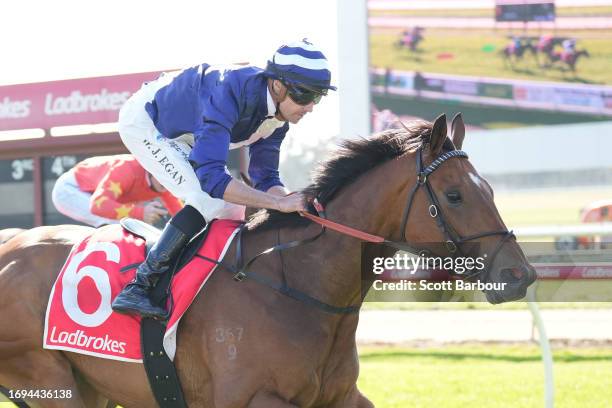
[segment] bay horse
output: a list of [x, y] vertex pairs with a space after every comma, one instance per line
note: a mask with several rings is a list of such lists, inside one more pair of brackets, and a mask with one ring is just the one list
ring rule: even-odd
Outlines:
[[572, 52], [558, 52], [551, 54], [550, 58], [552, 63], [559, 63], [565, 65], [571, 72], [576, 73], [576, 65], [578, 61], [581, 57], [591, 57], [587, 49], [583, 49], [578, 51]]
[[[248, 278], [236, 283], [231, 274], [219, 267], [180, 322], [175, 363], [189, 407], [237, 408], [346, 407], [369, 408], [374, 406], [357, 388], [359, 365], [355, 336], [359, 313], [333, 313], [275, 291]], [[442, 115], [434, 123], [412, 122], [403, 129], [392, 129], [368, 138], [346, 141], [320, 168], [312, 185], [304, 190], [309, 197], [316, 197], [326, 208], [327, 219], [398, 242], [417, 247], [445, 241], [461, 249], [467, 241], [478, 243], [478, 256], [489, 254], [487, 267], [479, 278], [487, 282], [507, 282], [505, 288], [485, 291], [488, 301], [496, 303], [521, 299], [536, 276], [511, 232], [507, 230], [493, 202], [493, 191], [460, 150], [466, 130], [460, 115], [453, 120], [452, 138], [447, 138], [446, 116]], [[0, 383], [8, 390], [70, 390], [71, 398], [28, 401], [47, 408], [103, 407], [108, 398], [125, 407], [154, 407], [156, 403], [145, 376], [143, 365], [42, 348], [43, 324], [49, 292], [73, 244], [93, 231], [85, 226], [34, 227], [0, 247]], [[363, 297], [360, 269], [361, 240], [328, 229], [311, 243], [261, 257], [248, 268], [266, 277], [336, 308], [360, 308]], [[297, 214], [265, 212], [252, 217], [242, 238], [245, 260], [278, 243], [310, 238], [322, 232], [320, 226]], [[231, 263], [237, 252], [234, 242], [226, 254], [224, 262]]]
[[395, 44], [397, 48], [402, 49], [407, 49], [412, 52], [416, 52], [419, 45], [424, 39], [422, 27], [416, 27], [411, 30], [404, 30], [401, 35], [400, 39]]
[[501, 55], [505, 63], [508, 64], [508, 63], [512, 66], [520, 61], [522, 61], [527, 51], [536, 59], [537, 52], [536, 48], [530, 40], [525, 42], [521, 41], [519, 46], [515, 46], [515, 44], [511, 43], [504, 47], [501, 51]]
[[554, 54], [554, 50], [557, 45], [561, 44], [564, 38], [560, 38], [549, 35], [542, 35], [537, 43], [536, 50], [537, 52], [536, 57], [538, 61], [538, 65], [544, 68], [548, 67], [553, 63], [552, 59]]

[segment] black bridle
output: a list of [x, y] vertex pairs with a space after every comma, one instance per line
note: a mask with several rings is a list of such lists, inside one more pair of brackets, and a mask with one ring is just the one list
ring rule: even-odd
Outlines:
[[[446, 248], [452, 256], [463, 256], [465, 255], [461, 249], [461, 244], [484, 237], [500, 235], [501, 239], [494, 249], [488, 262], [489, 267], [501, 249], [504, 242], [511, 238], [515, 237], [512, 231], [504, 230], [485, 232], [463, 237], [454, 230], [450, 224], [445, 218], [438, 199], [429, 181], [429, 176], [433, 173], [446, 161], [452, 158], [468, 158], [467, 152], [459, 150], [454, 150], [446, 152], [437, 157], [429, 166], [423, 168], [422, 148], [419, 148], [416, 155], [416, 163], [417, 179], [413, 188], [409, 191], [400, 226], [401, 239], [406, 243], [406, 228], [415, 195], [420, 188], [424, 187], [430, 204], [428, 210], [431, 217], [435, 219], [438, 227], [444, 235], [444, 244]], [[488, 266], [480, 270], [472, 270], [462, 274], [457, 274], [467, 279], [471, 279], [476, 277], [488, 269]], [[418, 253], [429, 252], [428, 250], [422, 250]]]

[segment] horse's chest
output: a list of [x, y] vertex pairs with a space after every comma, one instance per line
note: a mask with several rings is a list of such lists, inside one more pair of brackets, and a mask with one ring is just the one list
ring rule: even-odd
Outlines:
[[[297, 402], [304, 407], [321, 405], [320, 401], [332, 401], [335, 395], [340, 395], [356, 381], [357, 375], [356, 355], [354, 351], [354, 327], [352, 337], [345, 327], [340, 331], [337, 321], [329, 323], [288, 312], [288, 308], [262, 307], [258, 310], [257, 303], [252, 303], [248, 309], [225, 306], [226, 316], [206, 320], [205, 338], [206, 362], [211, 375], [215, 380], [215, 388], [220, 387], [216, 395], [223, 395], [226, 388], [237, 389], [237, 382], [244, 395], [235, 392], [232, 398], [249, 399], [256, 390], [272, 390], [284, 400]], [[356, 326], [356, 320], [350, 326]]]
[[299, 402], [299, 406], [308, 407], [313, 406], [328, 405], [333, 401], [341, 400], [352, 388], [356, 381], [358, 374], [358, 364], [351, 352], [334, 352], [328, 348], [326, 352], [321, 351], [323, 345], [319, 343], [319, 347], [313, 346], [309, 352], [305, 350], [286, 357], [283, 363], [276, 366], [276, 377], [274, 382], [279, 385], [279, 393], [294, 402]]

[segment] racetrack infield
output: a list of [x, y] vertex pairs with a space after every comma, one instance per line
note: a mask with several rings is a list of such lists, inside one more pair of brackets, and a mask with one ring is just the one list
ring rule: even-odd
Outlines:
[[606, 30], [595, 30], [565, 31], [555, 35], [565, 38], [577, 38], [577, 50], [587, 49], [591, 57], [579, 59], [576, 73], [568, 72], [562, 64], [556, 65], [548, 69], [542, 69], [532, 55], [528, 54], [512, 67], [504, 62], [500, 53], [510, 41], [508, 37], [513, 34], [528, 37], [537, 37], [548, 32], [544, 30], [519, 31], [474, 29], [441, 29], [427, 28], [424, 33], [424, 39], [415, 53], [395, 46], [401, 34], [402, 29], [382, 28], [370, 28], [370, 66], [397, 70], [414, 71], [455, 75], [477, 76], [542, 81], [556, 81], [570, 83], [597, 84], [612, 84], [612, 72], [609, 68], [609, 62], [612, 57], [612, 34]]
[[495, 203], [504, 221], [508, 227], [556, 224], [563, 225], [580, 223], [580, 210], [588, 204], [598, 200], [612, 199], [612, 186], [591, 186], [578, 188], [539, 188], [510, 191], [495, 191]]

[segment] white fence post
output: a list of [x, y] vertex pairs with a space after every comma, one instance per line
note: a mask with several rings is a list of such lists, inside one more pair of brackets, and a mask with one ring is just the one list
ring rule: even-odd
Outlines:
[[546, 333], [545, 326], [539, 310], [538, 304], [535, 300], [535, 285], [534, 285], [528, 289], [527, 298], [528, 304], [533, 320], [538, 331], [539, 343], [542, 354], [542, 359], [544, 366], [544, 380], [545, 408], [554, 408], [554, 395], [555, 391], [554, 387], [553, 360], [550, 343]]

